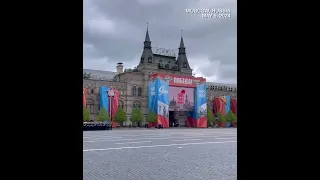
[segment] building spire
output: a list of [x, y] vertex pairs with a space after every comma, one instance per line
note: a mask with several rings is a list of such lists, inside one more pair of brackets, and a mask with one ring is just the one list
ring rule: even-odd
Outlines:
[[183, 33], [182, 35], [183, 31], [182, 29], [181, 32], [181, 38], [179, 50], [181, 48], [185, 48], [183, 38]]
[[140, 62], [138, 66], [138, 70], [139, 69], [143, 68], [140, 66], [141, 64], [150, 63], [150, 64], [154, 63], [152, 49], [151, 43], [148, 30], [148, 22], [146, 22], [147, 27], [146, 28], [145, 41], [144, 39], [143, 45], [144, 43], [143, 51], [142, 53]]
[[147, 29], [145, 38], [145, 42], [150, 42], [150, 39], [148, 31], [148, 21], [147, 23]]
[[[183, 30], [181, 30], [181, 37], [179, 49], [179, 52], [176, 64], [177, 64], [178, 68], [182, 73], [183, 70], [183, 72], [192, 74], [192, 72], [190, 68], [186, 54], [186, 49], [184, 44], [183, 35]], [[187, 96], [186, 99], [187, 101]]]

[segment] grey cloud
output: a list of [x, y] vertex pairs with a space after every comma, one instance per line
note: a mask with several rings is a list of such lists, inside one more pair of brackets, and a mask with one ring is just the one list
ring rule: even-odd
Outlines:
[[[237, 62], [236, 41], [236, 26], [237, 22], [236, 11], [236, 0], [219, 0], [215, 1], [209, 0], [187, 0], [183, 1], [161, 0], [119, 0], [115, 1], [107, 0], [85, 0], [84, 5], [84, 48], [84, 68], [97, 68], [103, 70], [115, 70], [115, 64], [120, 61], [124, 63], [125, 67], [130, 67], [138, 64], [142, 50], [146, 27], [146, 22], [149, 21], [149, 32], [152, 43], [152, 46], [178, 50], [180, 39], [181, 29], [183, 29], [183, 34], [188, 58], [191, 64], [197, 65], [196, 72], [208, 77], [213, 75], [218, 77], [219, 82], [233, 80], [236, 84], [236, 66]], [[191, 14], [186, 13], [186, 8], [231, 8], [232, 14], [232, 19], [203, 19], [200, 14]], [[207, 61], [213, 62], [205, 66], [198, 63], [200, 58], [207, 57]], [[96, 63], [100, 60], [102, 62]]]

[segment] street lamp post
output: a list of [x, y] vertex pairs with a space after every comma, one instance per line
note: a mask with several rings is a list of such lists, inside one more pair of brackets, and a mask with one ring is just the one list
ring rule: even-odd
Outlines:
[[112, 100], [115, 94], [115, 91], [111, 89], [107, 91], [108, 96], [110, 103], [109, 107], [110, 109], [110, 120], [112, 124]]

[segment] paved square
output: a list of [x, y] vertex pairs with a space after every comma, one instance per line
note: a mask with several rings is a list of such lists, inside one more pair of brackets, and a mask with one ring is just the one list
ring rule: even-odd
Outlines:
[[83, 179], [86, 180], [194, 180], [198, 179], [207, 180], [237, 180], [237, 129], [232, 128], [226, 129], [198, 129], [194, 128], [184, 129], [179, 129], [139, 129], [125, 130], [99, 131], [87, 131], [83, 132], [83, 156], [84, 170]]

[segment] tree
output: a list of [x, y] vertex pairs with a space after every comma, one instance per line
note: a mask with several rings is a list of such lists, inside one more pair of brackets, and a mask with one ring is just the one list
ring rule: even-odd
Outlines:
[[90, 114], [87, 108], [84, 106], [83, 109], [83, 121], [85, 122], [89, 122], [90, 120]]
[[218, 121], [221, 123], [225, 123], [226, 121], [227, 120], [225, 115], [223, 115], [219, 110], [218, 115]]
[[83, 75], [83, 79], [90, 79], [91, 75], [91, 73], [88, 73], [84, 72]]
[[209, 125], [213, 125], [215, 120], [214, 114], [213, 113], [209, 105], [207, 105], [207, 117], [209, 124]]
[[114, 120], [118, 123], [122, 125], [124, 121], [125, 122], [127, 120], [127, 116], [125, 111], [121, 108], [119, 108], [115, 115]]
[[227, 121], [231, 123], [236, 123], [237, 119], [236, 120], [236, 115], [231, 111], [229, 111], [227, 115]]
[[134, 108], [132, 112], [131, 119], [130, 119], [132, 123], [136, 124], [137, 122], [138, 124], [141, 123], [143, 117], [142, 113], [139, 108]]
[[102, 110], [101, 108], [97, 119], [97, 120], [101, 122], [103, 122], [111, 119], [110, 118], [108, 111], [103, 107]]
[[157, 122], [158, 118], [157, 113], [156, 115], [152, 109], [149, 113], [148, 111], [147, 118], [147, 122], [149, 122], [153, 123]]

